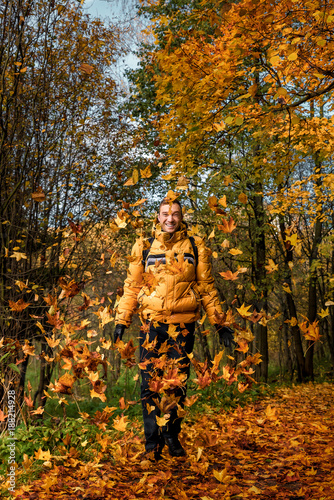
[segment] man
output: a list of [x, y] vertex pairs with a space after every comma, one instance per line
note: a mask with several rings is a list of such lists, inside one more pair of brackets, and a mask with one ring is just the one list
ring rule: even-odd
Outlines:
[[[220, 339], [226, 346], [230, 346], [233, 338], [230, 329], [217, 324], [222, 311], [211, 270], [210, 257], [211, 252], [199, 237], [192, 238], [187, 236], [187, 227], [183, 220], [181, 204], [176, 199], [172, 203], [165, 199], [160, 204], [157, 222], [153, 231], [154, 240], [150, 244], [140, 239], [134, 245], [127, 278], [124, 285], [124, 293], [116, 308], [116, 326], [114, 334], [114, 342], [122, 339], [125, 328], [129, 326], [138, 306], [143, 326], [140, 337], [141, 394], [143, 413], [146, 452], [149, 458], [160, 460], [163, 447], [167, 444], [171, 457], [180, 457], [186, 454], [178, 438], [181, 429], [182, 411], [186, 393], [186, 381], [189, 376], [190, 364], [188, 355], [192, 352], [194, 343], [195, 323], [200, 317], [200, 309], [203, 307], [211, 324], [216, 326]], [[143, 259], [145, 252], [145, 242], [147, 256]]]

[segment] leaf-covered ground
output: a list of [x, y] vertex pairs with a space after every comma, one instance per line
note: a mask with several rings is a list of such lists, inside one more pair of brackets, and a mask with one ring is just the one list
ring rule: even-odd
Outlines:
[[69, 499], [154, 500], [171, 499], [176, 500], [197, 499], [201, 500], [242, 499], [292, 499], [297, 500], [334, 499], [334, 386], [330, 384], [315, 385], [310, 384], [287, 389], [280, 389], [275, 395], [229, 413], [209, 411], [194, 422], [184, 425], [181, 439], [189, 454], [183, 459], [172, 459], [166, 454], [161, 462], [153, 464], [142, 459], [143, 444], [142, 435], [136, 431], [142, 425], [135, 423], [131, 431], [122, 434], [122, 438], [113, 443], [105, 441], [105, 451], [92, 462], [83, 463], [76, 459], [73, 449], [73, 457], [66, 460], [63, 465], [53, 465], [37, 480], [18, 489], [15, 498], [44, 499]]

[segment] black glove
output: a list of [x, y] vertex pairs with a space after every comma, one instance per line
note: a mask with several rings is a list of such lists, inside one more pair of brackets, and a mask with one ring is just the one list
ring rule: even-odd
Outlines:
[[230, 328], [226, 326], [216, 325], [215, 326], [217, 331], [219, 335], [219, 338], [220, 344], [224, 343], [224, 346], [230, 348], [232, 347], [232, 344], [235, 344], [234, 337], [233, 335], [234, 331]]
[[117, 324], [114, 331], [114, 343], [118, 342], [116, 341], [118, 340], [122, 340], [122, 338], [124, 333], [125, 327], [126, 329], [125, 325], [121, 324]]

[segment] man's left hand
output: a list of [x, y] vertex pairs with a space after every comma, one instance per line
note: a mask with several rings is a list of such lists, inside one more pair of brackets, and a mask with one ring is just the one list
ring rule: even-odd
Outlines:
[[230, 328], [226, 326], [222, 326], [217, 324], [215, 326], [218, 333], [219, 337], [220, 344], [224, 343], [224, 347], [231, 348], [233, 343], [234, 345], [235, 343], [233, 333], [235, 332]]

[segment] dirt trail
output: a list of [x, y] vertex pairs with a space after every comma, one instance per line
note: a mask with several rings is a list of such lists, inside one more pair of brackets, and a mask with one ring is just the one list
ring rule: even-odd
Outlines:
[[207, 413], [191, 425], [184, 426], [181, 440], [189, 453], [185, 459], [172, 459], [166, 454], [164, 460], [156, 464], [141, 460], [142, 440], [131, 432], [124, 435], [122, 439], [107, 448], [104, 454], [96, 462], [86, 463], [70, 460], [64, 465], [54, 466], [38, 480], [17, 490], [15, 498], [44, 499], [163, 500], [189, 500], [256, 499], [325, 500], [334, 499], [334, 384], [315, 385], [309, 384], [288, 389], [280, 389], [275, 396], [238, 409], [231, 413]]

